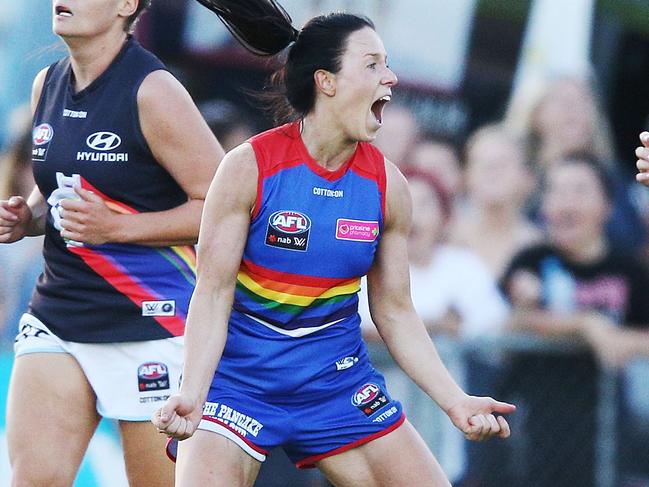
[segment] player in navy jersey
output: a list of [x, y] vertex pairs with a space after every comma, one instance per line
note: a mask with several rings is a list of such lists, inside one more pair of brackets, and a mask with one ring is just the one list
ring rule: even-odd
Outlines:
[[10, 243], [30, 235], [44, 234], [45, 269], [38, 282], [27, 311], [21, 319], [15, 345], [16, 357], [8, 400], [7, 434], [14, 485], [71, 486], [85, 451], [101, 416], [118, 420], [124, 451], [127, 474], [131, 486], [173, 486], [173, 467], [164, 456], [164, 439], [148, 421], [158, 405], [177, 389], [181, 369], [184, 323], [195, 281], [195, 244], [206, 191], [223, 152], [184, 88], [153, 55], [141, 47], [129, 32], [149, 0], [56, 0], [52, 2], [53, 29], [67, 44], [69, 56], [41, 71], [35, 78], [31, 100], [34, 113], [32, 159], [37, 186], [27, 201], [17, 196], [0, 202], [0, 242]]
[[289, 46], [280, 93], [284, 93], [294, 114], [293, 121], [255, 137], [227, 154], [209, 189], [199, 237], [199, 268], [197, 286], [191, 302], [181, 389], [151, 418], [155, 425], [174, 439], [189, 439], [178, 444], [177, 486], [203, 485], [251, 486], [268, 449], [281, 445], [298, 467], [319, 467], [335, 485], [436, 486], [449, 485], [436, 460], [404, 416], [399, 402], [390, 397], [381, 375], [372, 368], [361, 339], [357, 309], [360, 277], [368, 273], [371, 315], [392, 355], [406, 372], [447, 413], [455, 425], [471, 440], [484, 440], [492, 436], [509, 437], [508, 422], [496, 413], [511, 413], [516, 407], [490, 398], [467, 396], [449, 376], [410, 300], [406, 240], [409, 232], [411, 203], [406, 180], [370, 143], [381, 126], [383, 108], [398, 80], [388, 66], [384, 46], [368, 18], [342, 13], [319, 16], [309, 21], [299, 32], [292, 27], [290, 18], [274, 0], [201, 1], [224, 21], [232, 33], [253, 52], [272, 55]]

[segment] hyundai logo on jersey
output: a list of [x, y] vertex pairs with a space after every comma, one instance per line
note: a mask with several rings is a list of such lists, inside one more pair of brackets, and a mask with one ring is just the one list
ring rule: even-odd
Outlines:
[[307, 250], [311, 222], [308, 216], [300, 212], [283, 210], [275, 212], [270, 216], [265, 241], [267, 245], [290, 250], [303, 251]]
[[41, 162], [45, 161], [49, 144], [53, 137], [54, 133], [52, 126], [47, 123], [43, 123], [33, 128], [32, 135], [33, 146], [32, 149], [32, 160]]
[[86, 142], [87, 146], [97, 152], [81, 151], [77, 152], [77, 161], [105, 162], [128, 162], [128, 153], [124, 152], [119, 153], [109, 152], [119, 147], [122, 141], [120, 137], [114, 133], [106, 131], [102, 131], [94, 133], [87, 137]]
[[91, 134], [86, 140], [87, 145], [91, 148], [95, 150], [104, 151], [112, 150], [118, 147], [121, 143], [121, 139], [118, 135], [111, 132], [102, 131]]

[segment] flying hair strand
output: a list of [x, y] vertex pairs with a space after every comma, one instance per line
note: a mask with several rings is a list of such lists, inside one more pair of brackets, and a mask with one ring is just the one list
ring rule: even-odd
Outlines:
[[293, 27], [291, 17], [281, 5], [274, 0], [196, 0], [201, 4], [219, 17], [225, 26], [243, 47], [254, 54], [264, 56], [272, 56], [280, 52], [297, 39], [299, 32]]

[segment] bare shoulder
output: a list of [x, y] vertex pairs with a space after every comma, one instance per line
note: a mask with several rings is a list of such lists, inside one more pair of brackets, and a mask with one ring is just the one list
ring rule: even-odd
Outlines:
[[222, 198], [235, 200], [240, 202], [251, 209], [256, 199], [258, 176], [258, 168], [255, 154], [251, 145], [246, 142], [236, 147], [226, 154], [218, 168], [210, 191], [218, 191]]
[[189, 102], [193, 103], [189, 94], [182, 84], [169, 72], [165, 70], [157, 70], [148, 74], [139, 87], [137, 98], [139, 106], [151, 108], [160, 107], [164, 107], [171, 112], [169, 103], [175, 104]]
[[[216, 138], [207, 125], [186, 89], [172, 74], [164, 70], [159, 70], [149, 73], [138, 88], [137, 99], [137, 108], [141, 130], [144, 137], [157, 161], [170, 172], [188, 194], [203, 194], [218, 164], [223, 156], [223, 150]], [[186, 171], [190, 166], [193, 171]]]
[[227, 172], [239, 178], [250, 178], [252, 175], [256, 186], [258, 174], [258, 167], [255, 153], [250, 143], [246, 142], [234, 148], [226, 154], [217, 172], [220, 171]]
[[31, 107], [32, 113], [34, 113], [36, 109], [37, 104], [40, 99], [42, 91], [49, 67], [46, 67], [41, 70], [35, 77], [32, 84]]

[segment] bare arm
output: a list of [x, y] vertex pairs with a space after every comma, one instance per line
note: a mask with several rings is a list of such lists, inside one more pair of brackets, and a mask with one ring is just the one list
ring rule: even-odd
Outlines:
[[405, 179], [389, 163], [388, 170], [388, 199], [387, 203], [388, 217], [375, 262], [368, 276], [368, 293], [371, 316], [381, 336], [390, 352], [401, 367], [442, 409], [446, 410], [463, 398], [465, 394], [447, 372], [421, 320], [415, 310], [410, 297], [409, 269], [407, 257], [407, 237], [410, 229], [411, 211], [411, 203]]
[[490, 412], [497, 411], [505, 413], [514, 411], [513, 406], [497, 402], [490, 398], [478, 398], [466, 395], [452, 378], [443, 364], [421, 320], [414, 309], [410, 296], [409, 273], [407, 251], [407, 238], [410, 228], [412, 206], [406, 180], [389, 161], [386, 166], [387, 174], [387, 217], [384, 231], [374, 264], [368, 276], [368, 293], [371, 316], [389, 351], [399, 365], [451, 418], [455, 424], [469, 439], [485, 439], [496, 434], [504, 437], [509, 436], [509, 427], [502, 417], [496, 419]]
[[119, 214], [108, 209], [99, 196], [84, 190], [77, 190], [82, 200], [65, 200], [62, 205], [67, 214], [61, 225], [66, 229], [60, 234], [65, 238], [95, 244], [107, 242], [132, 243], [154, 246], [196, 243], [205, 196], [214, 172], [224, 153], [222, 148], [203, 119], [185, 88], [167, 71], [155, 71], [147, 76], [138, 90], [138, 111], [143, 134], [156, 159], [172, 176], [189, 197], [187, 202], [169, 210], [127, 215]]
[[543, 308], [542, 303], [543, 284], [537, 274], [528, 269], [519, 269], [512, 272], [506, 285], [506, 293], [511, 303], [512, 309], [508, 324], [510, 329], [534, 334], [545, 337], [579, 336], [586, 325], [591, 319], [592, 313], [573, 311], [559, 312]]
[[172, 436], [183, 439], [192, 435], [200, 420], [202, 409], [214, 371], [219, 361], [226, 341], [228, 322], [233, 301], [236, 280], [249, 228], [251, 210], [255, 200], [258, 173], [254, 154], [251, 145], [245, 144], [235, 149], [226, 156], [214, 179], [208, 193], [202, 220], [198, 249], [197, 285], [191, 300], [185, 337], [185, 357], [182, 386], [178, 395], [172, 397], [153, 417], [153, 422], [159, 429]]
[[589, 316], [582, 329], [582, 334], [602, 363], [612, 367], [620, 367], [625, 365], [632, 359], [636, 357], [649, 358], [649, 330], [645, 328], [620, 327], [601, 314], [593, 312]]

